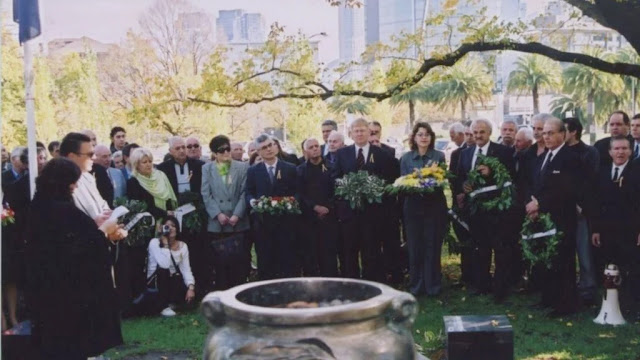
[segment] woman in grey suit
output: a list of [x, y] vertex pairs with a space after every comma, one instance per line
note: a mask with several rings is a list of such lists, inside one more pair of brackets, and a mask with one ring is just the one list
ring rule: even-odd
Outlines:
[[246, 210], [245, 193], [246, 174], [249, 166], [245, 163], [232, 160], [230, 150], [230, 139], [222, 134], [213, 138], [209, 145], [211, 152], [216, 154], [216, 160], [204, 165], [202, 171], [202, 186], [201, 191], [208, 216], [208, 237], [205, 247], [207, 270], [206, 286], [212, 287], [215, 282], [215, 288], [220, 290], [235, 286], [246, 281], [248, 274], [250, 262], [246, 232], [249, 228], [249, 217]]
[[[424, 195], [410, 195], [405, 197], [403, 211], [405, 232], [406, 230], [409, 253], [410, 292], [415, 295], [438, 295], [441, 289], [441, 265], [440, 260], [442, 243], [445, 235], [447, 220], [447, 210], [446, 199], [442, 189], [438, 189], [432, 193]], [[433, 163], [441, 164], [445, 162], [445, 157], [443, 153], [434, 149], [435, 139], [435, 133], [427, 122], [419, 122], [414, 125], [410, 140], [411, 151], [403, 155], [400, 161], [401, 175], [411, 174], [416, 169], [420, 169]]]

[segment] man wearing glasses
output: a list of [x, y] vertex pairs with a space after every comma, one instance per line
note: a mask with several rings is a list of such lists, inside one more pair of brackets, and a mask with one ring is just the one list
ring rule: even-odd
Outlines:
[[[298, 276], [300, 272], [297, 267], [295, 236], [295, 215], [272, 216], [268, 215], [259, 216], [253, 214], [253, 224], [255, 224], [255, 240], [258, 263], [258, 275], [261, 280]], [[258, 153], [264, 162], [252, 166], [247, 170], [246, 193], [246, 200], [248, 205], [252, 207], [261, 196], [274, 197], [295, 196], [297, 192], [297, 178], [296, 167], [288, 162], [282, 161], [277, 158], [278, 149], [274, 141], [270, 136], [264, 134], [259, 136], [254, 140]]]
[[186, 140], [187, 158], [192, 159], [199, 160], [205, 163], [209, 162], [211, 160], [202, 154], [202, 147], [198, 139], [194, 137], [188, 137]]
[[194, 192], [199, 194], [201, 190], [202, 174], [202, 167], [204, 163], [197, 159], [193, 159], [188, 157], [186, 141], [181, 137], [175, 136], [169, 139], [169, 152], [172, 158], [158, 165], [158, 170], [163, 171], [167, 176], [173, 188], [175, 194], [186, 192]]

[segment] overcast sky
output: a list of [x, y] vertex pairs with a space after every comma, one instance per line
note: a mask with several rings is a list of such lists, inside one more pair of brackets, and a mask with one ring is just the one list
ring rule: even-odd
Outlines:
[[[64, 37], [76, 37], [87, 36], [103, 42], [119, 42], [130, 28], [136, 29], [139, 16], [152, 4], [154, 0], [40, 0], [44, 41]], [[305, 34], [310, 35], [325, 32], [328, 36], [320, 38], [320, 57], [322, 61], [328, 62], [338, 57], [338, 13], [337, 8], [329, 6], [325, 0], [190, 0], [193, 4], [217, 17], [218, 10], [239, 8], [252, 12], [261, 12], [265, 18], [267, 26], [276, 21], [285, 26], [288, 33], [294, 33], [301, 29]], [[541, 10], [546, 0], [526, 0], [529, 13]], [[10, 11], [12, 0], [0, 0], [3, 11]]]

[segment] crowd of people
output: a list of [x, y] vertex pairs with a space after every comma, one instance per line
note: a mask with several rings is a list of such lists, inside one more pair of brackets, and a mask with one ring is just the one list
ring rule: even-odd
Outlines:
[[[409, 151], [396, 158], [395, 149], [381, 142], [382, 125], [362, 119], [353, 120], [347, 130], [353, 144], [348, 146], [335, 121], [327, 120], [321, 123], [321, 140], [310, 136], [301, 145], [302, 157], [286, 153], [276, 138], [261, 134], [245, 147], [221, 134], [209, 140], [210, 156], [204, 157], [198, 138], [169, 137], [169, 152], [161, 162], [155, 161], [151, 149], [128, 141], [125, 128], [113, 127], [109, 145], [101, 144], [93, 130], [67, 134], [61, 141], [38, 145], [38, 173], [35, 198], [30, 198], [27, 149], [19, 146], [8, 153], [2, 148], [2, 179], [3, 205], [15, 210], [15, 223], [3, 227], [3, 291], [7, 306], [2, 329], [18, 324], [18, 294], [23, 290], [34, 331], [49, 358], [79, 358], [97, 354], [122, 342], [118, 318], [142, 313], [140, 306], [154, 307], [149, 313], [173, 316], [179, 305], [191, 303], [213, 290], [224, 289], [246, 282], [255, 268], [259, 279], [305, 276], [361, 278], [396, 285], [402, 284], [408, 272], [408, 291], [417, 296], [436, 296], [442, 291], [441, 251], [450, 223], [461, 247], [461, 283], [476, 295], [491, 294], [498, 304], [527, 281], [527, 291], [542, 291], [541, 302], [535, 306], [550, 308], [552, 317], [577, 312], [580, 303], [595, 303], [602, 271], [608, 262], [618, 265], [625, 279], [626, 310], [640, 311], [640, 117], [614, 111], [607, 124], [612, 136], [600, 140], [592, 147], [581, 141], [583, 126], [577, 118], [558, 119], [545, 113], [534, 116], [529, 127], [503, 121], [498, 142], [491, 141], [493, 124], [485, 119], [451, 125], [450, 138], [457, 146], [447, 166], [452, 174], [450, 210], [443, 188], [426, 195], [384, 196], [381, 202], [354, 209], [335, 195], [336, 180], [352, 172], [365, 171], [391, 184], [399, 177], [433, 164], [445, 164], [445, 154], [435, 149], [436, 134], [428, 122], [417, 122], [408, 137]], [[476, 164], [479, 155], [495, 158], [507, 169], [516, 191], [509, 209], [469, 212], [469, 172], [477, 170], [491, 186], [492, 168]], [[521, 225], [526, 218], [534, 219], [548, 213], [563, 236], [551, 268], [528, 268], [519, 245]], [[144, 202], [157, 224], [151, 236], [141, 244], [126, 244], [127, 231], [110, 216], [118, 198]], [[208, 218], [198, 231], [187, 233], [177, 215], [178, 198], [185, 193], [197, 193]], [[296, 197], [302, 213], [277, 216], [256, 215], [251, 209], [261, 197]], [[579, 262], [579, 278], [576, 273], [576, 254]], [[258, 262], [252, 264], [252, 247]]]

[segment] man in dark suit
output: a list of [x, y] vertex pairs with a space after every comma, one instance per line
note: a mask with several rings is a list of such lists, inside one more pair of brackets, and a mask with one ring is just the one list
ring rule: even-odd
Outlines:
[[630, 161], [632, 153], [631, 144], [625, 136], [620, 135], [611, 139], [610, 144], [610, 155], [612, 159], [612, 164], [601, 169], [598, 176], [596, 186], [596, 199], [592, 222], [593, 233], [592, 238], [593, 245], [602, 253], [599, 257], [601, 261], [596, 269], [596, 273], [601, 274], [606, 264], [614, 264], [618, 266], [623, 280], [624, 294], [621, 298], [625, 300], [622, 304], [626, 305], [631, 289], [626, 283], [629, 278], [630, 270], [633, 263], [637, 262], [638, 252], [636, 244], [638, 236], [638, 205], [640, 201], [640, 182], [632, 176], [638, 171], [633, 167], [639, 163]]
[[321, 145], [321, 153], [324, 158], [329, 154], [329, 149], [328, 142], [329, 136], [333, 131], [337, 132], [338, 128], [337, 123], [333, 120], [323, 120], [321, 127], [322, 136], [324, 144]]
[[[471, 214], [469, 226], [477, 249], [474, 259], [474, 285], [477, 294], [485, 294], [490, 292], [493, 284], [493, 292], [496, 302], [502, 302], [506, 296], [509, 283], [510, 265], [510, 257], [514, 240], [509, 236], [511, 232], [510, 221], [512, 217], [510, 212], [497, 210], [487, 211], [480, 209], [476, 213]], [[459, 179], [458, 187], [455, 191], [455, 197], [459, 207], [464, 207], [467, 194], [474, 190], [466, 182], [470, 171], [476, 169], [486, 178], [490, 180], [491, 170], [484, 165], [476, 166], [477, 159], [480, 154], [498, 159], [507, 168], [513, 180], [515, 171], [513, 155], [513, 149], [490, 141], [492, 125], [487, 119], [477, 119], [471, 125], [474, 134], [475, 145], [463, 150], [460, 157], [456, 174]], [[495, 254], [495, 270], [492, 282], [490, 271], [492, 250]], [[493, 185], [489, 180], [486, 185]]]
[[181, 137], [176, 136], [169, 138], [169, 151], [171, 155], [170, 159], [158, 165], [158, 170], [163, 171], [167, 176], [172, 186], [174, 193], [177, 195], [184, 192], [194, 192], [200, 195], [202, 179], [202, 170], [203, 162], [196, 159], [189, 159], [187, 156], [185, 140]]
[[[473, 249], [471, 243], [471, 238], [469, 230], [464, 228], [460, 221], [467, 223], [469, 218], [462, 214], [462, 209], [454, 202], [452, 211], [458, 219], [453, 218], [452, 223], [453, 229], [459, 242], [464, 245], [461, 250], [461, 282], [467, 284], [472, 284], [473, 269], [471, 264], [473, 257]], [[469, 146], [474, 145], [473, 137], [470, 137], [472, 143], [467, 143], [465, 133], [468, 127], [461, 123], [454, 123], [449, 130], [451, 139], [459, 147], [451, 153], [449, 165], [449, 171], [455, 174], [458, 165], [461, 152]], [[450, 181], [451, 190], [457, 188], [456, 184], [457, 178], [453, 178]]]
[[632, 155], [631, 160], [640, 159], [640, 114], [635, 114], [631, 120], [630, 133], [631, 137], [635, 140], [632, 142]]
[[609, 116], [608, 126], [611, 136], [599, 140], [593, 145], [598, 151], [600, 155], [600, 162], [601, 166], [610, 166], [612, 158], [609, 154], [609, 144], [612, 137], [620, 136], [620, 135], [628, 137], [631, 142], [635, 141], [629, 133], [630, 125], [630, 117], [623, 111], [615, 111]]
[[[383, 204], [367, 204], [363, 210], [352, 210], [346, 202], [339, 200], [336, 204], [343, 237], [343, 251], [345, 259], [343, 270], [343, 276], [354, 278], [360, 278], [358, 254], [361, 253], [362, 271], [362, 277], [369, 280], [382, 281], [384, 276], [381, 264], [381, 244], [383, 239], [385, 218], [384, 208]], [[368, 122], [361, 118], [353, 121], [350, 127], [350, 134], [355, 144], [341, 149], [337, 151], [335, 165], [332, 169], [332, 177], [334, 181], [349, 173], [360, 171], [364, 171], [383, 179], [388, 183], [394, 181], [399, 175], [398, 169], [389, 153], [369, 143], [369, 132]]]
[[369, 142], [375, 145], [380, 147], [387, 152], [393, 157], [395, 158], [395, 153], [396, 149], [383, 143], [381, 140], [382, 138], [381, 134], [382, 128], [380, 122], [376, 121], [370, 121], [369, 126], [370, 133]]
[[577, 310], [576, 265], [575, 261], [577, 216], [576, 207], [583, 191], [585, 180], [578, 155], [565, 144], [565, 127], [561, 120], [554, 118], [549, 118], [545, 123], [543, 130], [544, 141], [548, 150], [541, 167], [538, 178], [534, 182], [529, 202], [526, 207], [527, 216], [534, 219], [542, 213], [548, 213], [553, 221], [556, 227], [563, 235], [558, 246], [558, 254], [550, 270], [543, 270], [541, 275], [542, 291], [542, 305], [553, 309], [549, 316], [555, 317], [573, 313]]
[[[261, 280], [267, 279], [300, 276], [296, 269], [297, 261], [295, 253], [295, 233], [294, 229], [296, 216], [292, 215], [273, 216], [253, 214], [253, 223], [255, 227], [255, 241], [258, 264], [258, 274]], [[269, 136], [262, 134], [254, 140], [257, 150], [263, 162], [250, 167], [247, 173], [246, 190], [246, 200], [252, 209], [259, 197], [277, 197], [296, 196], [297, 190], [297, 175], [295, 166], [277, 158], [278, 149], [273, 139]]]
[[327, 142], [328, 151], [326, 155], [323, 155], [324, 159], [330, 164], [333, 165], [336, 160], [336, 155], [337, 151], [345, 146], [344, 141], [344, 136], [340, 133], [336, 131], [332, 131], [329, 136]]
[[322, 158], [318, 141], [314, 137], [305, 141], [303, 145], [306, 154], [307, 160], [297, 167], [297, 176], [298, 182], [297, 186], [303, 214], [303, 231], [299, 240], [303, 246], [303, 271], [306, 276], [321, 276], [334, 277], [338, 276], [337, 267], [337, 239], [338, 227], [333, 198], [334, 190], [329, 170], [331, 166]]
[[12, 184], [20, 178], [24, 174], [28, 167], [28, 165], [23, 164], [20, 160], [21, 155], [26, 151], [26, 147], [17, 147], [11, 152], [9, 160], [11, 165], [9, 169], [2, 172], [2, 187], [3, 193], [7, 193], [8, 186]]

